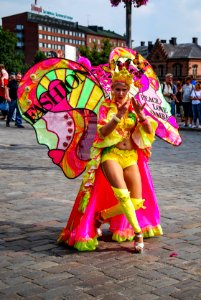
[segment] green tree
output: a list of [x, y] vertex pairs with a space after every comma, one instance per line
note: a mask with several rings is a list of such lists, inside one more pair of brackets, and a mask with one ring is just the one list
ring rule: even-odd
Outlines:
[[92, 66], [96, 66], [99, 65], [100, 58], [100, 54], [98, 50], [97, 43], [94, 43], [93, 48], [91, 49], [87, 46], [85, 47], [83, 46], [79, 48], [79, 51], [80, 55], [89, 59], [92, 65]]
[[46, 59], [46, 57], [45, 53], [39, 50], [38, 50], [35, 55], [34, 58], [34, 63], [37, 63], [45, 59]]
[[89, 59], [92, 65], [92, 66], [96, 66], [100, 64], [104, 64], [108, 62], [109, 55], [111, 51], [112, 47], [111, 43], [110, 43], [109, 39], [105, 39], [103, 40], [102, 41], [101, 49], [99, 52], [97, 45], [97, 43], [94, 43], [94, 45], [92, 49], [91, 49], [87, 46], [85, 47], [83, 46], [79, 48], [79, 51], [80, 55]]
[[8, 72], [24, 72], [27, 68], [27, 67], [24, 62], [24, 57], [22, 53], [18, 51], [16, 51], [16, 47], [17, 39], [14, 33], [11, 32], [3, 29], [4, 28], [0, 27], [0, 63], [4, 64]]
[[94, 45], [91, 51], [91, 62], [92, 66], [98, 66], [100, 63], [100, 54], [98, 50], [97, 44], [98, 43], [94, 42]]
[[110, 51], [111, 53], [112, 48], [112, 44], [111, 44], [109, 39], [105, 39], [102, 41], [102, 45], [100, 55], [100, 64], [104, 64], [108, 62]]

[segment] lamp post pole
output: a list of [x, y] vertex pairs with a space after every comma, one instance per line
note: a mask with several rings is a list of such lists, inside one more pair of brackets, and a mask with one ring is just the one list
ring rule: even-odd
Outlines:
[[131, 29], [132, 19], [131, 21], [132, 15], [132, 3], [131, 1], [127, 1], [126, 4], [126, 43], [128, 48], [131, 48], [132, 47], [131, 36], [132, 32], [131, 31], [132, 27]]

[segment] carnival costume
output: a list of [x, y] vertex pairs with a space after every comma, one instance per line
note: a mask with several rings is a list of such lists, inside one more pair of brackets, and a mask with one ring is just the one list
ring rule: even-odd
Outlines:
[[[105, 222], [109, 223], [109, 230], [113, 233], [112, 239], [119, 242], [134, 239], [134, 227], [137, 234], [141, 229], [144, 237], [151, 237], [163, 234], [160, 222], [160, 216], [152, 181], [148, 166], [148, 161], [151, 153], [150, 149], [154, 140], [155, 132], [166, 141], [178, 146], [181, 141], [174, 118], [170, 114], [170, 110], [163, 98], [158, 80], [149, 64], [135, 52], [129, 49], [117, 48], [111, 53], [109, 68], [116, 68], [119, 57], [126, 56], [123, 61], [125, 68], [129, 59], [135, 65], [129, 71], [138, 70], [134, 74], [134, 89], [131, 89], [131, 96], [135, 96], [140, 101], [147, 98], [147, 104], [144, 110], [152, 128], [152, 134], [146, 133], [138, 119], [132, 105], [130, 105], [127, 115], [120, 120], [112, 133], [105, 137], [101, 135], [100, 129], [112, 119], [117, 113], [117, 107], [110, 97], [104, 97], [103, 88], [108, 93], [111, 80], [108, 74], [108, 65], [101, 70], [97, 69], [92, 73], [80, 64], [62, 59], [50, 59], [32, 67], [23, 78], [19, 90], [19, 105], [23, 118], [35, 128], [39, 143], [47, 145], [49, 149], [48, 154], [55, 164], [61, 167], [65, 175], [69, 178], [74, 178], [78, 176], [85, 170], [82, 182], [67, 224], [59, 236], [58, 241], [73, 247], [81, 251], [88, 251], [95, 250], [98, 244], [98, 236], [95, 224], [95, 214], [101, 211]], [[108, 183], [101, 169], [101, 163], [109, 156], [118, 161], [123, 168], [133, 164], [137, 163], [141, 177], [142, 187], [142, 199], [131, 199], [127, 191], [118, 191]], [[119, 150], [114, 146], [131, 134], [135, 146], [133, 150]], [[129, 205], [135, 208], [139, 226], [135, 222], [131, 228], [133, 217], [127, 214], [127, 220], [124, 215]], [[164, 112], [159, 115], [154, 111], [156, 99], [158, 103], [158, 107]], [[151, 92], [156, 98], [152, 101], [146, 97], [150, 86]], [[90, 147], [90, 158], [85, 154], [84, 149]], [[86, 134], [93, 131], [97, 122], [97, 131], [92, 134]], [[141, 93], [144, 98], [139, 98]]]

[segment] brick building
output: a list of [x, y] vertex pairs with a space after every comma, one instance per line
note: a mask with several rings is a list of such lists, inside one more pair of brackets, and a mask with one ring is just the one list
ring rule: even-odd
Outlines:
[[198, 45], [198, 39], [194, 37], [191, 43], [187, 43], [177, 44], [177, 38], [172, 37], [168, 43], [164, 40], [157, 39], [155, 43], [149, 42], [147, 46], [142, 41], [140, 46], [134, 49], [147, 58], [150, 63], [161, 81], [164, 80], [166, 73], [172, 73], [175, 80], [184, 80], [186, 76], [193, 75], [194, 79], [201, 80], [201, 46]]
[[65, 52], [65, 45], [75, 46], [78, 50], [80, 46], [88, 46], [91, 48], [96, 41], [98, 49], [100, 49], [102, 40], [108, 38], [113, 46], [126, 46], [126, 41], [125, 37], [108, 30], [104, 30], [103, 27], [93, 26], [89, 26], [87, 27], [79, 25], [78, 22], [74, 22], [52, 17], [48, 15], [43, 15], [29, 12], [22, 13], [2, 18], [2, 26], [4, 30], [8, 30], [15, 33], [18, 40], [17, 45], [17, 50], [22, 51], [25, 57], [25, 63], [32, 64], [35, 55], [38, 50], [43, 51], [47, 56], [51, 51], [58, 52], [56, 51]]

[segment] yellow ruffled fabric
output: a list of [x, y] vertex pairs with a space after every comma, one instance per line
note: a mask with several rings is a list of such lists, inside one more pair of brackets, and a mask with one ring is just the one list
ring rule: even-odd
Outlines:
[[152, 117], [147, 116], [146, 119], [148, 119], [150, 123], [152, 128], [152, 132], [150, 133], [145, 132], [142, 124], [138, 122], [138, 123], [132, 135], [132, 138], [135, 143], [138, 147], [139, 149], [143, 149], [150, 148], [155, 139], [155, 132], [157, 128], [158, 124], [156, 121], [151, 118]]
[[[116, 241], [120, 243], [126, 241], [126, 240], [130, 241], [134, 239], [134, 233], [132, 229], [128, 229], [124, 230], [118, 230], [113, 232], [112, 240]], [[156, 227], [150, 227], [150, 226], [146, 228], [142, 228], [143, 236], [143, 238], [148, 238], [156, 236], [160, 236], [163, 235], [163, 231], [162, 230], [161, 225], [157, 225]]]

